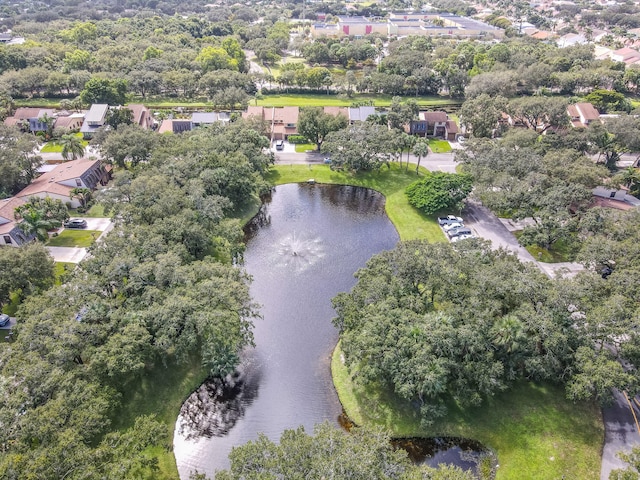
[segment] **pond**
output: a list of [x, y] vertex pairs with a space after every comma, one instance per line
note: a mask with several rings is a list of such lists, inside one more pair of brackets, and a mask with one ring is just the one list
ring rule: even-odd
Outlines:
[[[188, 398], [181, 409], [174, 435], [174, 451], [181, 479], [187, 480], [191, 472], [198, 471], [213, 479], [215, 471], [229, 467], [228, 456], [233, 446], [241, 445], [263, 433], [273, 440], [279, 440], [282, 431], [303, 425], [310, 434], [315, 424], [328, 420], [349, 430], [351, 423], [343, 415], [331, 378], [330, 357], [338, 339], [338, 333], [331, 323], [334, 313], [330, 300], [338, 293], [350, 290], [355, 283], [354, 273], [375, 254], [394, 247], [400, 238], [384, 211], [384, 197], [374, 191], [360, 187], [301, 184], [280, 185], [264, 203], [260, 212], [245, 229], [247, 246], [244, 267], [252, 275], [251, 296], [261, 307], [262, 319], [256, 321], [254, 331], [255, 347], [243, 351], [242, 362], [235, 373], [224, 380], [209, 380]], [[432, 465], [451, 463], [475, 472], [489, 453], [480, 444], [462, 439], [409, 439], [393, 440], [393, 446], [407, 450], [412, 461]]]
[[226, 381], [208, 381], [185, 401], [177, 422], [174, 438], [174, 451], [181, 478], [187, 480], [190, 472], [196, 470], [213, 478], [215, 470], [228, 468], [231, 448], [257, 438], [259, 431], [276, 441], [283, 431], [303, 425], [310, 434], [314, 425], [328, 419], [338, 425], [341, 408], [333, 386], [330, 371], [330, 356], [339, 336], [331, 321], [334, 315], [330, 300], [338, 293], [350, 290], [355, 283], [353, 275], [374, 254], [393, 248], [400, 238], [384, 211], [384, 197], [377, 192], [359, 187], [299, 184], [277, 186], [259, 214], [248, 226], [244, 267], [253, 277], [250, 294], [261, 307], [262, 320], [256, 320], [254, 329], [255, 347], [244, 352], [242, 363], [234, 376]]

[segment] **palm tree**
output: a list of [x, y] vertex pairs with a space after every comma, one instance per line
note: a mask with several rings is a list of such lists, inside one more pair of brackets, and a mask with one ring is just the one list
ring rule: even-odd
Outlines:
[[52, 137], [53, 133], [53, 129], [55, 122], [55, 118], [50, 116], [45, 112], [42, 117], [38, 117], [38, 122], [43, 124], [45, 127], [45, 133], [46, 139], [50, 139]]
[[429, 151], [428, 143], [422, 139], [417, 141], [413, 147], [413, 154], [417, 156], [418, 160], [416, 170], [416, 174], [418, 174], [421, 159], [427, 156]]
[[19, 211], [16, 208], [16, 217], [23, 220], [17, 226], [29, 237], [33, 235], [40, 241], [45, 242], [48, 238], [48, 230], [59, 226], [59, 222], [55, 222], [51, 220], [47, 219], [42, 216], [41, 212], [33, 208], [26, 208]]
[[89, 188], [75, 187], [70, 192], [70, 200], [77, 198], [80, 203], [81, 207], [86, 208], [91, 199], [92, 192]]
[[628, 188], [631, 195], [637, 195], [640, 191], [640, 169], [631, 166], [619, 172], [616, 176], [615, 179]]
[[74, 160], [83, 156], [85, 152], [85, 148], [80, 138], [72, 134], [62, 135], [60, 142], [63, 148], [62, 151], [62, 155], [65, 160]]

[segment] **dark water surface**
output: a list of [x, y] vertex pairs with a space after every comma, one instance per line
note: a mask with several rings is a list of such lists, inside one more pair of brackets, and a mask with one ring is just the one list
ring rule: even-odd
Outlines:
[[310, 433], [316, 423], [329, 420], [337, 424], [341, 409], [330, 376], [330, 355], [339, 335], [331, 323], [334, 313], [330, 301], [337, 293], [348, 290], [356, 283], [353, 275], [374, 254], [393, 248], [400, 238], [384, 211], [384, 197], [373, 191], [357, 187], [297, 184], [278, 186], [265, 208], [248, 228], [245, 268], [253, 277], [251, 295], [261, 306], [262, 319], [255, 322], [254, 332], [256, 347], [246, 351], [237, 375], [228, 382], [207, 382], [186, 401], [177, 422], [174, 438], [174, 450], [181, 478], [186, 480], [193, 469], [213, 477], [216, 469], [228, 468], [231, 448], [257, 438], [259, 431], [276, 441], [283, 431], [301, 425]]

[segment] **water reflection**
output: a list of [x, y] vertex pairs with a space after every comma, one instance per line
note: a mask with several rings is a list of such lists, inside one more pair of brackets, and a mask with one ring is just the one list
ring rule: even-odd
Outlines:
[[229, 467], [228, 455], [233, 447], [256, 439], [259, 432], [276, 441], [284, 430], [303, 426], [311, 432], [315, 424], [328, 420], [338, 423], [341, 408], [330, 375], [330, 357], [339, 334], [330, 321], [335, 315], [330, 301], [338, 292], [348, 291], [355, 284], [354, 273], [376, 253], [393, 248], [399, 237], [384, 211], [384, 196], [360, 187], [299, 184], [278, 186], [266, 200], [255, 219], [245, 229], [247, 247], [244, 253], [244, 268], [254, 278], [250, 287], [252, 298], [260, 305], [263, 319], [255, 322], [254, 334], [255, 348], [246, 353], [251, 356], [240, 375], [229, 387], [217, 382], [203, 385], [187, 402], [177, 421], [174, 439], [174, 451], [181, 478], [187, 480], [192, 471], [200, 471], [213, 478], [215, 470]]
[[425, 464], [434, 467], [445, 464], [451, 464], [472, 472], [479, 478], [479, 468], [482, 462], [487, 458], [492, 466], [496, 462], [493, 454], [480, 443], [469, 439], [450, 437], [435, 437], [431, 438], [414, 438], [392, 439], [392, 445], [397, 448], [401, 448], [406, 451], [413, 462], [419, 464]]
[[251, 363], [250, 354], [245, 354], [243, 364], [232, 374], [223, 379], [219, 378], [210, 378], [193, 393], [182, 406], [180, 412], [180, 421], [177, 429], [180, 436], [186, 440], [201, 438], [208, 438], [226, 435], [235, 424], [244, 414], [247, 407], [252, 404], [258, 394], [261, 370]]

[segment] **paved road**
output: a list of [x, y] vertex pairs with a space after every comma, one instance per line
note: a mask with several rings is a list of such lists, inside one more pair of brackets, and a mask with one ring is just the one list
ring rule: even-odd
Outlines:
[[[295, 164], [318, 163], [322, 163], [327, 154], [314, 152], [302, 153], [297, 153], [287, 149], [285, 144], [285, 151], [275, 151], [276, 164]], [[453, 159], [453, 153], [430, 153], [427, 158], [422, 158], [420, 165], [432, 171], [443, 171], [451, 173], [455, 173], [456, 164]], [[409, 159], [410, 163], [417, 164], [418, 158], [410, 154]], [[403, 155], [402, 163], [406, 162], [407, 156]]]
[[520, 246], [516, 238], [492, 212], [477, 201], [469, 200], [465, 208], [462, 213], [466, 225], [474, 231], [478, 237], [491, 241], [494, 248], [504, 248], [516, 254], [521, 261], [532, 262], [538, 264], [533, 257], [524, 247]]
[[87, 252], [87, 248], [73, 247], [53, 247], [49, 246], [51, 247], [46, 247], [49, 252], [52, 256], [56, 262], [74, 263], [78, 263], [86, 256]]
[[[640, 445], [640, 434], [627, 399], [624, 394], [614, 389], [614, 401], [613, 405], [602, 409], [605, 432], [605, 438], [602, 455], [601, 480], [608, 480], [611, 470], [616, 469], [623, 469], [628, 465], [617, 457], [617, 453], [621, 451], [629, 452], [634, 445]], [[636, 415], [638, 415], [638, 410], [636, 407]]]

